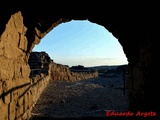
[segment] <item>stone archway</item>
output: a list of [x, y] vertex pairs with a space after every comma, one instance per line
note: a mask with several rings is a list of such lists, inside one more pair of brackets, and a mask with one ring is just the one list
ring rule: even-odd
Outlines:
[[[16, 112], [15, 108], [16, 100], [18, 96], [21, 92], [19, 91], [15, 93], [12, 91], [18, 88], [19, 89], [30, 84], [29, 74], [30, 72], [28, 61], [29, 55], [33, 48], [35, 44], [39, 43], [41, 38], [42, 38], [52, 29], [60, 23], [69, 21], [73, 19], [76, 20], [83, 20], [87, 19], [92, 22], [103, 26], [113, 34], [118, 40], [123, 47], [124, 53], [125, 53], [129, 63], [131, 74], [130, 72], [131, 80], [133, 81], [131, 93], [131, 101], [130, 108], [135, 111], [139, 110], [148, 111], [158, 111], [158, 106], [157, 108], [158, 100], [157, 95], [153, 95], [158, 91], [159, 86], [156, 71], [153, 67], [156, 66], [156, 57], [155, 52], [159, 50], [154, 46], [156, 41], [158, 38], [158, 33], [156, 30], [158, 23], [157, 17], [152, 12], [156, 13], [153, 8], [153, 11], [145, 9], [144, 7], [145, 11], [137, 8], [140, 11], [132, 11], [132, 6], [125, 7], [127, 11], [119, 10], [115, 12], [103, 7], [100, 9], [96, 9], [95, 10], [96, 6], [91, 6], [88, 10], [88, 6], [82, 3], [77, 6], [70, 6], [71, 10], [67, 9], [69, 6], [64, 7], [64, 10], [56, 12], [58, 9], [54, 8], [50, 2], [47, 2], [44, 4], [35, 5], [34, 9], [31, 9], [27, 6], [33, 5], [33, 3], [25, 1], [24, 2], [2, 1], [0, 8], [0, 17], [0, 37], [0, 102], [1, 107], [0, 110], [4, 114], [4, 118], [10, 118], [11, 116], [7, 114], [11, 114], [15, 117]], [[81, 11], [82, 8], [87, 11], [85, 13]], [[8, 8], [7, 6], [7, 2], [11, 2]], [[44, 5], [46, 9], [38, 9], [40, 8], [44, 8]], [[98, 12], [100, 14], [93, 15]], [[56, 4], [60, 7], [61, 8], [60, 4]], [[23, 102], [18, 103], [22, 104]], [[121, 8], [116, 6], [117, 8]]]

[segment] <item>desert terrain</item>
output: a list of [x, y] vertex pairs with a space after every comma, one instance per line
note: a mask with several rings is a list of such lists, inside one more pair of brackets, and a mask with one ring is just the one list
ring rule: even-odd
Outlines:
[[110, 76], [101, 76], [96, 78], [85, 80], [71, 82], [67, 81], [51, 81], [41, 95], [41, 96], [32, 111], [32, 119], [35, 120], [44, 120], [61, 119], [74, 118], [78, 119], [86, 117], [97, 118], [106, 118], [106, 111], [127, 111], [129, 106], [128, 93], [127, 86], [125, 86], [125, 91], [124, 88], [124, 79], [122, 74], [113, 74]]

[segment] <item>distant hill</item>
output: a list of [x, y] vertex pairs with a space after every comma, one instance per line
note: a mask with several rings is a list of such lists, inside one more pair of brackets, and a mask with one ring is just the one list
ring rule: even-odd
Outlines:
[[102, 66], [98, 66], [88, 67], [88, 68], [93, 70], [97, 70], [99, 74], [99, 76], [104, 77], [106, 77], [111, 76], [109, 77], [113, 76], [117, 76], [115, 75], [120, 74], [124, 72], [124, 69], [122, 68], [125, 68], [125, 72], [128, 73], [128, 64], [123, 64], [125, 65], [116, 65], [110, 66], [108, 65], [104, 66], [106, 65]]
[[88, 68], [97, 70], [104, 69], [116, 69], [118, 67], [123, 65], [102, 65], [104, 66], [99, 66], [87, 67]]

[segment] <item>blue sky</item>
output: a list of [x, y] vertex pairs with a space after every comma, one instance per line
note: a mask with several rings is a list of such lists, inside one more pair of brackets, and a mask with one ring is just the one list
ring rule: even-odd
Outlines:
[[46, 51], [56, 64], [57, 63], [65, 65], [73, 66], [78, 65], [82, 65], [86, 67], [92, 66], [107, 65], [117, 65], [128, 64], [127, 58], [126, 57], [123, 51], [122, 47], [116, 38], [106, 29], [104, 27], [94, 23], [92, 23], [87, 20], [80, 21], [78, 20], [72, 20], [72, 21], [60, 24], [51, 31], [42, 39], [40, 43], [33, 48], [33, 51]]

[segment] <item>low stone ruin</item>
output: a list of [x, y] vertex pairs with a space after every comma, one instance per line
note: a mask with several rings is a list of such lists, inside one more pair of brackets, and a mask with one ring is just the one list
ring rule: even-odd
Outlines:
[[[75, 81], [80, 80], [93, 78], [98, 77], [98, 71], [86, 68], [83, 66], [77, 65], [79, 66], [74, 66], [70, 68], [69, 67], [69, 66], [56, 63], [52, 60], [46, 52], [32, 52], [29, 59], [29, 63], [31, 71], [30, 76], [31, 77], [35, 77], [37, 75], [46, 75], [50, 74], [47, 72], [49, 71], [51, 76], [51, 80], [58, 80], [71, 81]], [[49, 68], [49, 64], [50, 66], [50, 71]]]
[[33, 52], [30, 54], [29, 63], [31, 71], [30, 76], [30, 77], [34, 77], [35, 75], [40, 74], [38, 75], [43, 74], [48, 75], [49, 65], [51, 62], [52, 61], [48, 54], [45, 52]]

